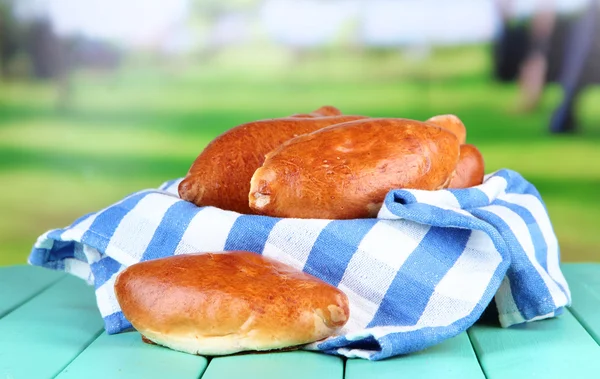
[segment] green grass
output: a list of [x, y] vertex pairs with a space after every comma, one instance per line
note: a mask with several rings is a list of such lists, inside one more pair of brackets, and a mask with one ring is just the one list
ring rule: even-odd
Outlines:
[[489, 58], [487, 48], [471, 47], [437, 52], [425, 62], [412, 61], [391, 53], [362, 55], [328, 52], [296, 62], [286, 53], [252, 54], [242, 50], [225, 53], [211, 64], [198, 67], [188, 64], [154, 66], [131, 64], [114, 74], [78, 73], [74, 81], [73, 108], [65, 114], [54, 110], [55, 90], [51, 83], [9, 82], [0, 86], [0, 216], [0, 265], [24, 263], [37, 236], [49, 229], [65, 226], [84, 213], [95, 211], [139, 189], [157, 186], [164, 181], [184, 175], [195, 157], [212, 138], [231, 127], [252, 120], [309, 111], [325, 104], [335, 105], [346, 113], [426, 119], [435, 114], [455, 113], [467, 124], [469, 141], [479, 146], [486, 160], [486, 172], [506, 167], [519, 171], [539, 189], [548, 207], [566, 261], [600, 260], [600, 234], [597, 230], [600, 207], [598, 192], [600, 185], [600, 124], [600, 89], [587, 90], [580, 106], [584, 132], [574, 136], [551, 136], [545, 132], [550, 113], [561, 96], [557, 87], [548, 88], [538, 111], [522, 116], [511, 111], [516, 99], [516, 86], [493, 82], [488, 75]]

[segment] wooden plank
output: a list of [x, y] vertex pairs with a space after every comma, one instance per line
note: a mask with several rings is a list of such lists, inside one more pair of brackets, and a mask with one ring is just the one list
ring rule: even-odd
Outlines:
[[0, 320], [0, 378], [23, 379], [40, 379], [53, 378], [98, 336], [103, 329], [103, 323], [96, 305], [93, 289], [82, 280], [72, 276], [66, 276], [38, 295]]
[[282, 352], [263, 354], [251, 354], [222, 357], [212, 359], [202, 379], [222, 379], [233, 378], [256, 379], [273, 379], [277, 378], [296, 379], [330, 379], [343, 378], [343, 361], [340, 357], [325, 355], [326, 354], [304, 351], [295, 351], [291, 352]]
[[572, 303], [571, 310], [573, 314], [595, 340], [600, 345], [600, 264], [573, 264], [564, 264], [562, 269], [571, 290], [572, 296]]
[[206, 368], [208, 362], [206, 358], [183, 353], [158, 346], [142, 343], [139, 332], [128, 332], [115, 335], [109, 335], [104, 333], [96, 340], [67, 367], [58, 375], [56, 379], [77, 379], [81, 378], [92, 379], [128, 379], [133, 378], [156, 379], [174, 378], [181, 379], [196, 379], [200, 377]]
[[24, 303], [56, 281], [66, 274], [38, 267], [24, 265], [20, 266], [0, 267], [0, 318]]
[[420, 352], [375, 362], [356, 359], [346, 361], [346, 379], [356, 379], [371, 378], [375, 379], [410, 378], [439, 378], [450, 379], [454, 378], [481, 379], [485, 378], [466, 332], [445, 341], [440, 344]]
[[571, 313], [567, 311], [562, 315], [553, 319], [543, 320], [503, 329], [497, 326], [475, 325], [468, 331], [485, 374], [488, 379], [501, 378], [531, 378], [535, 377], [546, 378], [588, 378], [597, 377], [600, 370], [600, 347], [579, 323]]

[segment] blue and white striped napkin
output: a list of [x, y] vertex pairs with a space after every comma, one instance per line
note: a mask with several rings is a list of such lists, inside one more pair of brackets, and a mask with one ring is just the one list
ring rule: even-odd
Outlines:
[[49, 231], [38, 238], [29, 258], [30, 264], [67, 272], [82, 278], [95, 286], [98, 306], [109, 334], [119, 333], [131, 327], [121, 312], [113, 290], [114, 278], [124, 268], [137, 262], [179, 254], [228, 250], [248, 250], [274, 258], [313, 275], [340, 288], [350, 299], [350, 319], [339, 335], [304, 347], [332, 354], [376, 360], [421, 350], [463, 332], [478, 319], [488, 304], [495, 298], [502, 327], [557, 316], [571, 301], [570, 291], [560, 268], [559, 246], [545, 206], [537, 190], [519, 174], [510, 170], [501, 170], [486, 176], [483, 184], [474, 188], [436, 191], [404, 190], [390, 191], [377, 218], [352, 220], [317, 220], [283, 219], [252, 215], [244, 215], [211, 207], [198, 207], [177, 197], [177, 185], [181, 179], [165, 183], [160, 188], [135, 193], [104, 209], [82, 217], [66, 228]]

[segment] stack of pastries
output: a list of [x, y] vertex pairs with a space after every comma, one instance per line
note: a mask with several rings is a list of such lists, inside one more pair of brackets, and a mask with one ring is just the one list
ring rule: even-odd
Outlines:
[[325, 106], [307, 114], [295, 114], [287, 117], [256, 121], [240, 125], [224, 133], [211, 142], [194, 161], [178, 189], [180, 197], [199, 206], [212, 206], [241, 213], [293, 218], [343, 219], [375, 217], [387, 193], [393, 189], [413, 189], [430, 190], [471, 187], [482, 183], [484, 175], [484, 163], [482, 155], [474, 145], [466, 144], [466, 128], [459, 118], [453, 115], [441, 115], [422, 121], [399, 118], [373, 118], [357, 115], [344, 115], [335, 107]]
[[[452, 115], [441, 115], [422, 121], [399, 118], [373, 118], [356, 115], [344, 115], [335, 107], [325, 106], [310, 113], [252, 122], [235, 127], [216, 138], [197, 157], [178, 189], [180, 197], [199, 206], [211, 206], [240, 213], [292, 218], [344, 219], [375, 217], [389, 190], [405, 188], [427, 190], [470, 187], [481, 184], [484, 176], [484, 160], [475, 146], [466, 143], [466, 129], [460, 119]], [[115, 295], [125, 316], [147, 341], [191, 354], [220, 355], [240, 352], [293, 348], [331, 336], [346, 324], [350, 316], [348, 298], [341, 290], [313, 276], [253, 252], [241, 251], [222, 251], [174, 256], [137, 263], [120, 272], [115, 283]]]

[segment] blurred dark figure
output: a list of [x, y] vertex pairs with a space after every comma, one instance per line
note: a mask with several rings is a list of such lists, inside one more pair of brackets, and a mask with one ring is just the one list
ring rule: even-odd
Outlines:
[[552, 115], [550, 126], [550, 131], [555, 133], [572, 132], [576, 130], [577, 124], [575, 113], [576, 101], [581, 93], [588, 85], [600, 83], [600, 70], [597, 66], [600, 62], [600, 0], [592, 0], [588, 8], [573, 27], [569, 37], [569, 43], [566, 48], [563, 65], [559, 78], [559, 82], [563, 89], [563, 98], [562, 102]]
[[502, 30], [495, 47], [495, 77], [502, 81], [518, 80], [520, 89], [519, 100], [519, 110], [526, 112], [536, 108], [546, 83], [553, 82], [559, 83], [563, 89], [563, 101], [553, 113], [549, 128], [553, 133], [571, 132], [576, 130], [575, 106], [578, 96], [587, 85], [600, 82], [600, 70], [596, 67], [600, 57], [600, 0], [590, 0], [587, 9], [573, 16], [558, 17], [552, 0], [539, 1], [539, 6], [530, 22], [515, 22], [512, 17], [512, 0], [496, 0], [502, 19]]
[[[522, 107], [528, 109], [535, 108], [540, 93], [533, 88], [541, 89], [539, 76], [535, 78], [524, 74], [532, 72], [540, 73], [542, 78], [547, 74], [549, 60], [556, 63], [556, 59], [551, 60], [549, 56], [551, 52], [550, 48], [555, 45], [550, 39], [556, 36], [555, 27], [557, 21], [553, 11], [552, 1], [542, 0], [539, 8], [532, 20], [518, 19], [513, 15], [515, 0], [495, 0], [501, 19], [501, 28], [494, 51], [495, 74], [496, 78], [502, 81], [510, 81], [519, 80], [520, 84], [528, 89], [525, 93], [530, 94]], [[556, 58], [556, 54], [552, 55]]]

